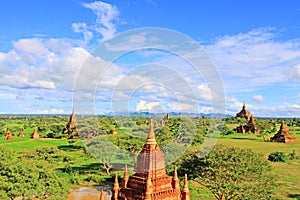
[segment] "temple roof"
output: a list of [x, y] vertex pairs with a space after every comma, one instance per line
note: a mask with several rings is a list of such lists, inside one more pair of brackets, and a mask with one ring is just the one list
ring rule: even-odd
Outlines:
[[276, 142], [281, 142], [286, 143], [297, 142], [297, 139], [292, 136], [289, 132], [286, 126], [285, 125], [284, 120], [282, 120], [281, 125], [279, 130], [274, 136], [270, 138], [271, 141]]
[[250, 120], [250, 119], [252, 115], [246, 108], [246, 106], [244, 102], [242, 109], [239, 113], [236, 114], [236, 117], [248, 119], [246, 120]]

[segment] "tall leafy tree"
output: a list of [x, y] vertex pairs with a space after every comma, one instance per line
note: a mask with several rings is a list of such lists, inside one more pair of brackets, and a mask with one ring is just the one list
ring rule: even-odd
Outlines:
[[224, 145], [217, 145], [205, 156], [205, 152], [193, 151], [188, 152], [181, 161], [179, 161], [181, 174], [187, 173], [189, 177], [202, 185], [207, 186], [217, 199], [221, 199], [222, 193], [225, 193], [225, 200], [238, 199], [272, 199], [272, 190], [275, 184], [274, 180], [270, 171], [270, 164], [264, 159], [262, 155], [254, 153], [250, 150], [223, 146]]

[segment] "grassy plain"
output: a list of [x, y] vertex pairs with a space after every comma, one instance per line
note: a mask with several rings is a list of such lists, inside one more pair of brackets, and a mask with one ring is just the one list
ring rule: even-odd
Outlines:
[[[28, 121], [24, 131], [25, 137], [17, 137], [17, 131], [24, 121], [19, 119], [12, 121], [5, 120], [6, 124], [2, 123], [2, 127], [8, 128], [11, 127], [16, 131], [13, 133], [14, 139], [12, 140], [5, 140], [3, 133], [0, 141], [0, 145], [20, 152], [34, 149], [38, 147], [56, 147], [74, 158], [73, 162], [70, 167], [79, 177], [80, 181], [85, 180], [88, 176], [92, 177], [95, 175], [104, 177], [108, 179], [107, 175], [103, 172], [103, 168], [100, 162], [94, 158], [86, 154], [85, 149], [79, 145], [70, 144], [68, 139], [51, 139], [49, 138], [33, 139], [29, 138], [33, 130], [31, 125], [38, 126], [38, 123], [45, 123], [46, 118], [37, 118], [33, 121], [28, 120]], [[249, 148], [255, 152], [263, 154], [266, 159], [270, 153], [278, 151], [283, 152], [287, 155], [295, 151], [296, 155], [300, 157], [300, 133], [298, 127], [291, 130], [291, 133], [298, 139], [297, 143], [286, 144], [278, 143], [264, 142], [262, 137], [254, 134], [232, 134], [220, 137], [217, 144], [223, 144], [228, 146], [244, 148]], [[281, 163], [272, 163], [274, 176], [276, 177], [280, 188], [276, 191], [276, 196], [280, 199], [300, 199], [300, 159]], [[191, 187], [192, 196], [191, 200], [206, 199], [215, 199], [208, 189], [192, 181], [188, 181]], [[128, 134], [129, 129], [125, 127], [118, 127], [118, 135], [122, 136]], [[54, 118], [55, 123], [63, 125], [67, 119], [66, 118], [60, 119]], [[231, 129], [235, 128], [237, 124], [228, 124], [228, 128]], [[275, 134], [272, 133], [266, 137], [269, 138]], [[48, 124], [50, 124], [52, 120], [48, 120]], [[79, 139], [77, 143], [81, 142]]]

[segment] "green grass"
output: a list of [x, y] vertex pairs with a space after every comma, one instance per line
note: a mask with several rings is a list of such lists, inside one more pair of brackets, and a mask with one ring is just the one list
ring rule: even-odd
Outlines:
[[[256, 135], [250, 134], [232, 134], [232, 135], [221, 137], [217, 144], [222, 144], [235, 147], [245, 148], [249, 148], [255, 152], [263, 154], [267, 158], [270, 153], [277, 151], [285, 152], [287, 155], [295, 150], [296, 156], [300, 156], [300, 134], [293, 134], [293, 136], [297, 138], [298, 142], [288, 144], [282, 143], [264, 142], [262, 137]], [[300, 181], [300, 160], [293, 160], [283, 163], [275, 163], [271, 162], [272, 167], [278, 183], [280, 189], [276, 190], [275, 193], [276, 196], [281, 199], [300, 199], [300, 189], [299, 185]], [[268, 136], [270, 137], [274, 135], [273, 134]]]
[[32, 150], [38, 147], [56, 146], [67, 145], [68, 145], [68, 143], [67, 139], [50, 139], [46, 138], [38, 139], [34, 139], [23, 137], [14, 137], [14, 139], [12, 140], [4, 140], [4, 139], [0, 141], [0, 145], [4, 146], [10, 149], [17, 150], [15, 151], [28, 150]]

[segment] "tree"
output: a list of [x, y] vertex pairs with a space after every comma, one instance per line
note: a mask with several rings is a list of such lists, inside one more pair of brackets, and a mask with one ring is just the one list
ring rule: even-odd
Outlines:
[[97, 159], [102, 163], [105, 168], [107, 175], [110, 175], [110, 171], [112, 167], [111, 162], [113, 158], [113, 156], [117, 155], [117, 154], [119, 150], [108, 138], [108, 136], [104, 135], [100, 135], [102, 136], [99, 136], [92, 138], [90, 143], [86, 145], [90, 153]]
[[7, 199], [13, 199], [17, 197], [21, 196], [25, 199], [31, 199], [35, 198], [44, 199], [49, 198], [65, 200], [68, 193], [68, 187], [65, 180], [58, 177], [53, 169], [53, 164], [49, 164], [48, 161], [42, 160], [37, 160], [33, 158], [26, 157], [20, 156], [14, 151], [9, 150], [3, 147], [0, 147], [0, 199], [6, 200]]
[[244, 149], [222, 146], [224, 145], [217, 145], [203, 158], [204, 154], [197, 151], [191, 151], [186, 154], [184, 158], [179, 162], [180, 168], [179, 172], [181, 175], [187, 173], [190, 179], [193, 179], [197, 182], [207, 187], [214, 195], [217, 199], [221, 199], [221, 196], [224, 191], [226, 200], [237, 199], [272, 199], [272, 190], [275, 184], [270, 171], [270, 164], [264, 159], [262, 155], [255, 153], [248, 149]]
[[267, 120], [258, 120], [256, 124], [260, 134], [263, 138], [266, 143], [267, 139], [268, 138], [266, 138], [268, 134], [272, 133], [274, 130], [274, 132], [276, 131], [276, 127], [275, 122], [271, 122]]

